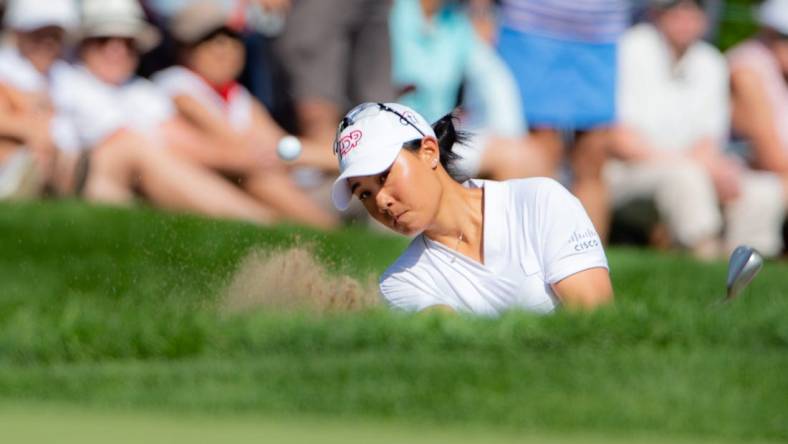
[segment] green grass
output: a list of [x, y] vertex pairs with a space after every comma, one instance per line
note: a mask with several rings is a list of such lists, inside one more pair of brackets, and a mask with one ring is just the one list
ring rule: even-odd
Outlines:
[[[101, 409], [107, 408], [266, 418], [275, 415], [333, 418], [345, 424], [361, 421], [389, 421], [450, 430], [469, 425], [527, 437], [550, 435], [573, 443], [571, 436], [648, 436], [735, 441], [788, 440], [788, 265], [769, 263], [744, 298], [724, 307], [713, 304], [724, 292], [725, 264], [700, 264], [680, 256], [614, 248], [609, 255], [617, 297], [616, 305], [591, 314], [563, 312], [543, 318], [515, 312], [498, 319], [404, 315], [380, 309], [357, 313], [309, 314], [257, 312], [230, 317], [219, 315], [213, 306], [244, 256], [250, 251], [308, 244], [330, 269], [359, 278], [380, 272], [407, 245], [404, 240], [351, 229], [327, 235], [286, 226], [267, 230], [245, 225], [148, 212], [90, 208], [76, 203], [0, 205], [0, 403], [54, 403]], [[286, 425], [271, 425], [276, 430], [292, 430]]]
[[[178, 414], [155, 415], [128, 411], [98, 412], [94, 410], [29, 406], [0, 408], [0, 425], [4, 440], [29, 444], [56, 442], [62, 444], [127, 443], [168, 444], [179, 442], [192, 444], [226, 442], [238, 444], [267, 442], [280, 444], [299, 443], [352, 444], [392, 444], [396, 443], [427, 444], [449, 443], [454, 444], [478, 443], [495, 444], [655, 444], [666, 442], [663, 438], [648, 435], [574, 434], [556, 434], [501, 430], [489, 427], [476, 427], [460, 426], [440, 428], [398, 424], [389, 422], [349, 422], [310, 417], [288, 418], [262, 418], [246, 416]], [[727, 444], [733, 441], [672, 437], [670, 444]], [[751, 444], [767, 444], [767, 441], [750, 441]]]

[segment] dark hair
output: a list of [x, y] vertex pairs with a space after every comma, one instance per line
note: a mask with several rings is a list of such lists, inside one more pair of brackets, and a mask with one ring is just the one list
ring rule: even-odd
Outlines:
[[[665, 10], [670, 9], [688, 0], [651, 0], [650, 4], [654, 9], [659, 10]], [[701, 9], [705, 9], [707, 1], [705, 0], [691, 0], [695, 5]]]
[[192, 47], [192, 48], [198, 46], [219, 36], [223, 36], [240, 41], [243, 39], [241, 33], [235, 30], [230, 27], [225, 25], [214, 29], [208, 32], [195, 40], [195, 41], [187, 44]]
[[186, 65], [189, 56], [194, 49], [203, 44], [219, 36], [225, 36], [239, 41], [243, 41], [243, 38], [241, 34], [228, 26], [222, 26], [209, 31], [192, 41], [188, 42], [174, 39], [177, 64]]
[[[440, 163], [452, 178], [457, 182], [464, 183], [469, 177], [455, 165], [462, 157], [453, 151], [455, 144], [466, 144], [472, 134], [464, 131], [458, 130], [456, 124], [459, 119], [456, 110], [447, 114], [432, 124], [432, 127], [437, 139], [440, 152]], [[413, 151], [418, 151], [421, 147], [421, 143], [422, 139], [416, 139], [403, 144], [403, 148]]]

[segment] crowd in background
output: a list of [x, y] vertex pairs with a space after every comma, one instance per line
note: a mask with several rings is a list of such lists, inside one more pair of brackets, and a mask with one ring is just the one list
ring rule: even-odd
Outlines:
[[[788, 183], [788, 0], [766, 0], [755, 13], [762, 30], [724, 54], [706, 41], [722, 2], [707, 0], [115, 0], [8, 0], [4, 6], [3, 43], [0, 53], [0, 197], [75, 196], [101, 203], [130, 204], [142, 198], [159, 207], [264, 223], [285, 220], [329, 229], [348, 217], [362, 218], [363, 209], [340, 215], [330, 205], [329, 190], [337, 165], [331, 149], [338, 121], [355, 104], [367, 101], [404, 103], [433, 121], [456, 109], [461, 127], [472, 135], [467, 143], [456, 148], [464, 175], [501, 180], [534, 176], [558, 177], [582, 201], [603, 240], [611, 233], [611, 215], [637, 222], [650, 244], [685, 248], [700, 258], [717, 258], [743, 242], [772, 257], [782, 253]], [[289, 163], [276, 157], [277, 143], [288, 134], [299, 136], [304, 150], [298, 159]]]

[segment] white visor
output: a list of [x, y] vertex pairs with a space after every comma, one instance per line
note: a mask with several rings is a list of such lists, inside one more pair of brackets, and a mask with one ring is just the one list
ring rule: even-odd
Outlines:
[[436, 138], [434, 131], [424, 117], [404, 105], [392, 103], [365, 103], [356, 107], [347, 114], [340, 125], [334, 145], [335, 153], [338, 157], [340, 174], [333, 185], [332, 199], [336, 208], [344, 211], [350, 203], [352, 196], [347, 178], [375, 175], [385, 171], [393, 164], [403, 146], [407, 142], [428, 137]]

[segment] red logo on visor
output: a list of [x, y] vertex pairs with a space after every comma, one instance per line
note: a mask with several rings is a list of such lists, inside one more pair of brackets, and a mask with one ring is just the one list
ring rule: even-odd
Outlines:
[[348, 133], [339, 140], [338, 143], [339, 147], [338, 147], [340, 156], [345, 157], [349, 153], [355, 148], [357, 147], [361, 140], [363, 135], [362, 131], [358, 130], [353, 130]]

